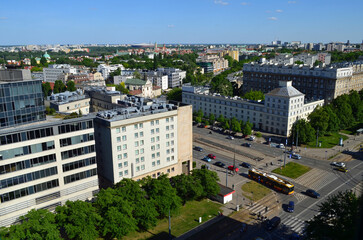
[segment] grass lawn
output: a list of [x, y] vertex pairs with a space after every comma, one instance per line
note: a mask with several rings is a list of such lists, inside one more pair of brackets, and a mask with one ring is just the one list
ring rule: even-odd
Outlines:
[[[182, 207], [178, 216], [172, 216], [171, 221], [171, 232], [173, 236], [177, 237], [197, 226], [200, 225], [198, 221], [200, 216], [202, 219], [202, 223], [218, 215], [218, 211], [220, 211], [221, 204], [206, 199], [201, 201], [192, 201], [188, 202]], [[152, 239], [162, 239], [169, 240], [168, 231], [168, 219], [164, 219], [159, 221], [156, 227], [152, 229], [147, 232], [134, 232], [123, 238], [127, 240]]]
[[[342, 135], [338, 133], [330, 133], [332, 134], [320, 137], [319, 138], [319, 143], [321, 140], [321, 147], [319, 148], [331, 148], [339, 144], [339, 140], [342, 136], [343, 140], [349, 139], [348, 138], [348, 137], [344, 135]], [[308, 143], [307, 147], [312, 148], [316, 148], [316, 140], [313, 141]]]
[[280, 167], [273, 170], [272, 172], [275, 173], [294, 179], [299, 177], [307, 172], [311, 170], [311, 168], [294, 162], [290, 162], [286, 164], [285, 169], [282, 165], [281, 169]]
[[243, 196], [253, 201], [257, 201], [261, 199], [267, 195], [271, 192], [271, 190], [263, 185], [258, 183], [254, 181], [251, 181], [246, 183], [241, 187], [243, 192]]

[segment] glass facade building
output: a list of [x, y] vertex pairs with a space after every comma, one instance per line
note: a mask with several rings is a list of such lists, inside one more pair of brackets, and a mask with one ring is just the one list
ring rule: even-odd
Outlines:
[[20, 81], [4, 82], [0, 82], [0, 129], [2, 128], [20, 125], [33, 122], [42, 121], [46, 119], [45, 108], [44, 104], [42, 88], [42, 84], [41, 80], [29, 80], [27, 81]]

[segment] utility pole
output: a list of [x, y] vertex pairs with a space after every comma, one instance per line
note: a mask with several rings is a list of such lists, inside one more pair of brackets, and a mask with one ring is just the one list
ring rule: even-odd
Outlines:
[[317, 130], [317, 134], [316, 147], [318, 147], [318, 139], [319, 131], [319, 127]]
[[296, 150], [298, 146], [298, 129], [297, 127], [297, 131], [296, 142]]
[[285, 169], [286, 159], [286, 155], [287, 149], [286, 151], [287, 147], [287, 140], [288, 142], [287, 138], [285, 144], [284, 158], [284, 167]]

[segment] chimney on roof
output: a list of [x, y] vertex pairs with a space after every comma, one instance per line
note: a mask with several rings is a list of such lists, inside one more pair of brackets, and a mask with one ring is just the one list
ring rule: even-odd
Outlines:
[[279, 87], [287, 87], [292, 86], [292, 81], [279, 81]]

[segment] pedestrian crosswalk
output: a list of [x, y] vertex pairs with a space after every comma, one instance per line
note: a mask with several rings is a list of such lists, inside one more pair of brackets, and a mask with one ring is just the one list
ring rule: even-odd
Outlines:
[[297, 233], [300, 234], [303, 232], [306, 224], [305, 221], [304, 221], [292, 216], [287, 216], [284, 218], [282, 218], [282, 223], [292, 231]]
[[296, 198], [298, 202], [303, 201], [306, 197], [307, 199], [307, 196], [301, 193], [299, 193], [295, 192], [294, 195], [295, 199]]
[[254, 203], [253, 205], [249, 205], [245, 207], [248, 210], [253, 213], [257, 215], [266, 216], [270, 213], [273, 209], [270, 208], [258, 203]]
[[307, 173], [296, 179], [295, 182], [308, 188], [316, 190], [319, 190], [327, 184], [330, 183], [332, 179], [334, 179], [335, 174], [333, 172], [329, 171], [322, 170], [317, 168], [314, 168]]

